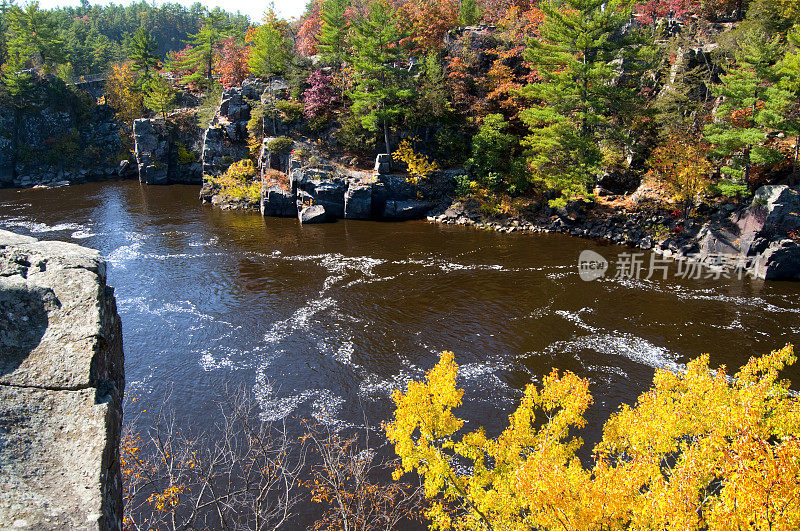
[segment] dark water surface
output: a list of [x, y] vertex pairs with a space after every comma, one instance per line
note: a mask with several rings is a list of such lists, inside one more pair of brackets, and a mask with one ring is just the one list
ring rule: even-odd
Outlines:
[[[443, 349], [455, 351], [465, 395], [462, 416], [494, 433], [502, 428], [527, 383], [537, 382], [555, 366], [591, 379], [594, 402], [585, 439], [589, 448], [598, 440], [602, 423], [622, 402], [629, 402], [650, 386], [655, 368], [677, 368], [699, 353], [710, 352], [712, 364], [737, 368], [752, 356], [800, 339], [799, 284], [732, 279], [676, 280], [674, 266], [668, 280], [580, 280], [576, 265], [580, 251], [591, 248], [611, 259], [628, 249], [561, 235], [500, 234], [420, 222], [394, 223], [343, 221], [326, 225], [300, 226], [295, 219], [265, 219], [254, 213], [226, 212], [199, 204], [196, 186], [147, 187], [128, 181], [45, 190], [0, 190], [0, 227], [46, 239], [61, 239], [100, 249], [110, 263], [109, 282], [114, 286], [123, 323], [128, 393], [140, 399], [126, 403], [126, 416], [157, 407], [170, 387], [179, 422], [198, 427], [214, 420], [213, 402], [226, 384], [247, 384], [257, 395], [265, 419], [308, 418], [338, 427], [364, 425], [364, 415], [374, 427], [391, 415], [390, 392], [412, 379], [421, 379]], [[785, 373], [798, 388], [800, 372], [795, 366]]]

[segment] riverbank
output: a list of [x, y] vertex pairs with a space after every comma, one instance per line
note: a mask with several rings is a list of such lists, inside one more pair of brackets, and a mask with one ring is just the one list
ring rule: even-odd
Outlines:
[[429, 222], [470, 226], [480, 229], [509, 233], [519, 232], [562, 233], [580, 237], [603, 240], [643, 250], [652, 250], [666, 258], [697, 263], [714, 272], [722, 271], [726, 274], [745, 272], [757, 278], [769, 280], [800, 280], [800, 188], [783, 185], [769, 185], [758, 188], [751, 202], [721, 202], [705, 205], [695, 216], [684, 218], [681, 212], [646, 203], [639, 205], [630, 201], [625, 204], [602, 200], [592, 204], [573, 203], [566, 208], [555, 210], [547, 208], [541, 210], [538, 215], [500, 218], [485, 216], [476, 202], [457, 201], [440, 213], [433, 213], [427, 217]]

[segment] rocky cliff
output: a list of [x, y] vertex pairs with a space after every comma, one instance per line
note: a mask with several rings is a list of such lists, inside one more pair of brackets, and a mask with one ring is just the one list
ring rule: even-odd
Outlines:
[[0, 102], [0, 187], [27, 187], [37, 185], [69, 184], [131, 176], [119, 162], [122, 151], [120, 132], [121, 125], [115, 120], [113, 111], [107, 105], [97, 105], [90, 96], [53, 78], [38, 79], [24, 101]]
[[0, 230], [0, 528], [45, 529], [122, 529], [122, 491], [119, 456], [124, 376], [121, 326], [112, 289], [106, 283], [106, 265], [97, 251], [64, 242], [44, 242]]

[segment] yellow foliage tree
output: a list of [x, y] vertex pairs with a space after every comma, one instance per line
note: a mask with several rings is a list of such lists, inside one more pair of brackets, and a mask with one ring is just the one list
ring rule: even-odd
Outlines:
[[123, 63], [113, 64], [105, 84], [105, 95], [106, 103], [114, 109], [119, 120], [131, 125], [135, 119], [142, 117], [145, 112], [143, 94], [134, 87], [139, 75], [132, 69], [132, 61]]
[[651, 169], [650, 174], [657, 180], [667, 185], [675, 200], [683, 205], [685, 215], [690, 210], [699, 196], [708, 189], [710, 182], [709, 177], [714, 167], [707, 157], [710, 147], [699, 139], [671, 137], [654, 150], [648, 162]]
[[413, 148], [412, 143], [409, 139], [404, 139], [400, 144], [398, 148], [393, 154], [393, 156], [407, 165], [409, 175], [408, 182], [416, 185], [422, 180], [426, 178], [433, 172], [439, 170], [438, 164], [434, 161], [432, 161], [426, 156], [416, 152]]
[[653, 529], [760, 529], [787, 530], [800, 528], [800, 400], [790, 392], [788, 382], [778, 380], [779, 371], [796, 360], [791, 345], [750, 361], [730, 380], [724, 369], [710, 370], [708, 354], [689, 362], [685, 375], [657, 370], [652, 389], [640, 397], [635, 407], [625, 406], [605, 424], [603, 439], [594, 450], [595, 462], [591, 470], [584, 467], [574, 453], [583, 442], [571, 433], [586, 424], [582, 415], [592, 402], [587, 381], [569, 372], [560, 375], [555, 370], [545, 378], [541, 390], [529, 384], [518, 409], [509, 417], [509, 426], [497, 439], [488, 438], [482, 428], [454, 438], [465, 423], [451, 411], [461, 404], [463, 392], [455, 386], [457, 368], [451, 352], [443, 352], [439, 363], [428, 373], [426, 382], [412, 382], [405, 393], [394, 392], [395, 417], [385, 430], [403, 464], [394, 477], [413, 470], [423, 475], [426, 495], [434, 501], [427, 513], [432, 529], [553, 529], [578, 530]]

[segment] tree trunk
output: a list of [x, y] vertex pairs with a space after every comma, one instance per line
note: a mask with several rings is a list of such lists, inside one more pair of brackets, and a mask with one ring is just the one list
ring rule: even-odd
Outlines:
[[391, 154], [390, 144], [389, 137], [388, 123], [386, 119], [384, 119], [383, 122], [383, 126], [384, 136], [386, 151], [387, 154]]
[[800, 134], [796, 139], [795, 144], [794, 157], [792, 169], [792, 174], [790, 182], [790, 186], [794, 186], [797, 185], [797, 173], [798, 155], [800, 151]]
[[751, 159], [750, 156], [750, 152], [751, 148], [748, 146], [745, 151], [745, 167], [744, 182], [749, 191], [751, 187], [750, 184]]

